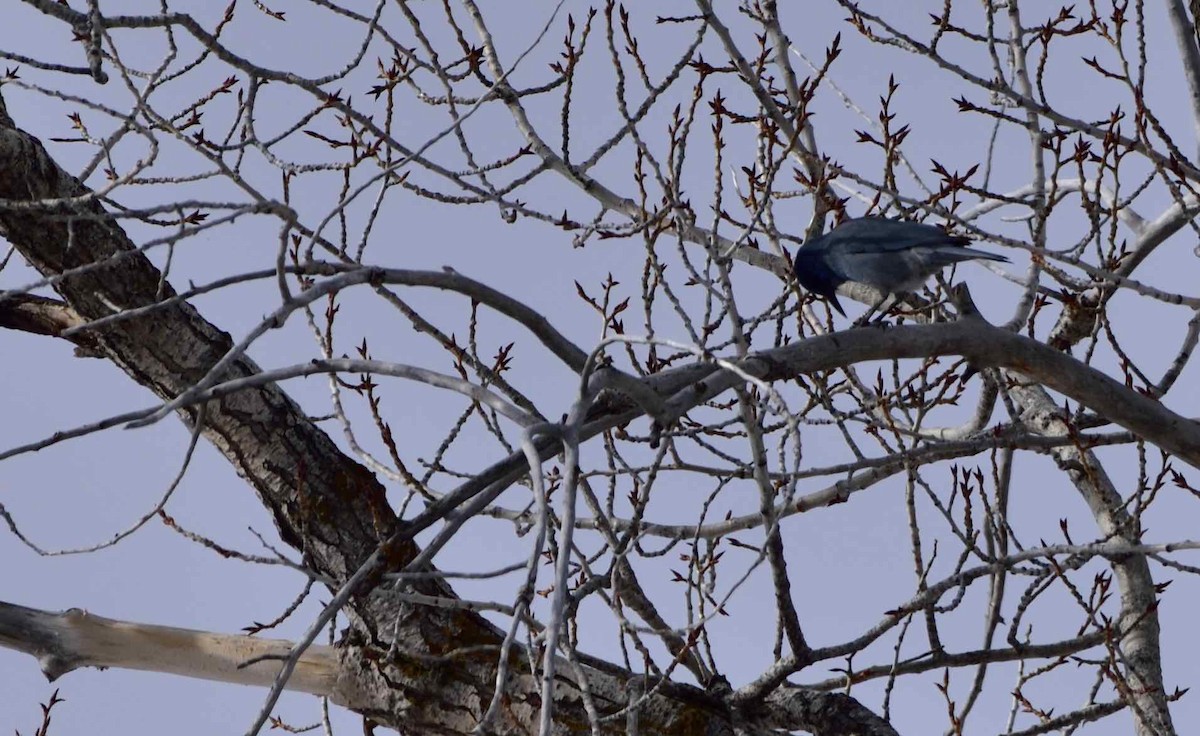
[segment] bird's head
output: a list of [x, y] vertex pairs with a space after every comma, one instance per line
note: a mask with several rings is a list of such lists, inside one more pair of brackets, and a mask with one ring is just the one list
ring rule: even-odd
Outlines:
[[824, 250], [811, 247], [807, 245], [798, 249], [793, 265], [793, 269], [799, 283], [807, 290], [825, 298], [836, 311], [845, 316], [845, 313], [836, 297], [836, 289], [846, 280], [837, 275], [828, 264]]

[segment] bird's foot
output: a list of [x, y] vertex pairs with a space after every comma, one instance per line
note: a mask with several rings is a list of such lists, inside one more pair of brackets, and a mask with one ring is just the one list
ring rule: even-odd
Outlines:
[[875, 314], [867, 313], [857, 319], [851, 324], [851, 328], [857, 328], [864, 327], [878, 329], [886, 329], [893, 326], [892, 322], [887, 321], [889, 314]]

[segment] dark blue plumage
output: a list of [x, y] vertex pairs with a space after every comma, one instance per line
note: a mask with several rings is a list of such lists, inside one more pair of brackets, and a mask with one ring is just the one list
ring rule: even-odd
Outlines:
[[937, 226], [880, 217], [865, 217], [846, 221], [825, 234], [807, 242], [796, 252], [794, 272], [801, 285], [826, 299], [841, 315], [845, 313], [836, 297], [836, 289], [845, 282], [863, 283], [887, 294], [910, 292], [920, 287], [927, 279], [947, 266], [967, 260], [980, 259], [1008, 262], [1006, 257], [964, 247], [971, 241], [966, 237], [950, 235]]

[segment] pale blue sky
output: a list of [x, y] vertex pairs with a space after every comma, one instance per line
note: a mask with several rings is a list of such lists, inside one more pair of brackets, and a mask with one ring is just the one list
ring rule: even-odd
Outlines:
[[[6, 532], [0, 532], [0, 599], [53, 611], [77, 606], [107, 617], [226, 632], [275, 617], [304, 584], [297, 573], [226, 561], [154, 522], [116, 547], [91, 555], [39, 558]], [[576, 295], [575, 279], [593, 292], [608, 271], [622, 284], [621, 294], [637, 299], [642, 261], [636, 245], [612, 239], [572, 249], [571, 234], [525, 219], [505, 225], [491, 206], [460, 208], [397, 197], [384, 213], [368, 252], [379, 265], [435, 269], [447, 265], [542, 310], [559, 329], [587, 348], [599, 337], [600, 323]], [[101, 542], [150, 509], [178, 470], [188, 432], [172, 417], [146, 430], [112, 430], [0, 463], [0, 500], [34, 542], [52, 550]], [[903, 484], [898, 477], [845, 504], [785, 521], [784, 530], [799, 611], [811, 641], [820, 646], [854, 636], [912, 593]], [[0, 726], [31, 734], [41, 719], [37, 706], [58, 686], [67, 701], [56, 709], [52, 734], [242, 734], [266, 692], [149, 673], [78, 671], [48, 686], [31, 658], [0, 648]], [[816, 58], [839, 29], [845, 49], [831, 76], [872, 113], [890, 72], [903, 82], [895, 104], [900, 119], [914, 126], [905, 151], [926, 170], [929, 158], [962, 170], [980, 158], [988, 126], [959, 112], [951, 99], [963, 93], [982, 103], [982, 95], [918, 60], [869, 45], [853, 34], [836, 2], [812, 0], [801, 14], [784, 2], [785, 29], [802, 51]], [[107, 361], [74, 359], [66, 342], [4, 332], [0, 450], [154, 401]], [[216, 452], [204, 444], [166, 510], [183, 526], [247, 552], [262, 552], [248, 527], [275, 539], [270, 520], [253, 494]], [[298, 4], [281, 25], [246, 4], [226, 41], [263, 64], [314, 76], [341, 67], [358, 38], [318, 9]], [[708, 628], [734, 687], [756, 676], [769, 661], [775, 620], [769, 577], [762, 569]], [[276, 224], [263, 220], [238, 224], [189, 241], [174, 254], [172, 282], [177, 286], [275, 264]], [[1062, 517], [1089, 539], [1094, 525], [1078, 496], [1045, 459], [1025, 459], [1014, 484], [1013, 512], [1025, 541], [1058, 540]], [[444, 353], [363, 292], [341, 300], [354, 325], [343, 324], [339, 350], [348, 352], [366, 335], [376, 357], [449, 370]], [[489, 314], [481, 319], [487, 353], [518, 339], [516, 379], [551, 417], [567, 411], [577, 388], [573, 378], [508, 321]], [[397, 413], [392, 422], [400, 444], [428, 457], [442, 436], [437, 431], [464, 403], [427, 387], [381, 382]], [[76, 172], [92, 151], [48, 140], [71, 135], [68, 105], [24, 89], [4, 87], [8, 109], [20, 126], [40, 136], [62, 167]], [[528, 548], [507, 523], [480, 519], [437, 557], [443, 569], [467, 569], [522, 560]], [[75, 64], [84, 60], [63, 26], [16, 7], [0, 31], [0, 49]], [[1168, 688], [1195, 683], [1193, 605], [1195, 584], [1170, 591], [1162, 613]], [[871, 164], [879, 155], [853, 143], [863, 123], [826, 90], [818, 96], [813, 120], [822, 149], [849, 168]], [[278, 304], [270, 284], [254, 284], [195, 300], [205, 317], [238, 338]], [[1162, 51], [1149, 94], [1161, 116], [1189, 151], [1195, 149], [1167, 28], [1156, 21], [1150, 36]], [[1050, 95], [1081, 117], [1102, 117], [1114, 104], [1082, 63], [1064, 62], [1049, 80]], [[893, 720], [902, 733], [926, 733], [922, 725], [944, 723], [944, 706], [929, 677], [902, 681], [893, 697]], [[530, 0], [513, 13], [495, 0], [483, 4], [503, 52], [511, 59], [532, 41], [553, 4]], [[620, 123], [603, 73], [579, 81], [596, 85], [577, 99], [576, 152], [609, 135]], [[1112, 316], [1129, 349], [1151, 351], [1183, 321], [1132, 299]], [[257, 342], [250, 354], [262, 365], [276, 367], [306, 360], [317, 354], [307, 327], [299, 319]], [[1196, 266], [1184, 238], [1146, 265], [1146, 278], [1161, 288], [1194, 291]], [[1007, 320], [1016, 291], [979, 267], [958, 269], [989, 319]], [[59, 87], [127, 109], [130, 95], [116, 79], [105, 86], [21, 67], [25, 84]], [[467, 127], [483, 155], [509, 153], [518, 139], [507, 114], [487, 109]], [[1014, 188], [1028, 180], [1028, 142], [1011, 131], [1002, 136], [993, 182], [996, 189]], [[1148, 518], [1153, 542], [1194, 536], [1194, 509], [1167, 499]], [[738, 291], [748, 308], [771, 302], [782, 286], [775, 278], [738, 267]], [[298, 187], [293, 205], [315, 224], [335, 203], [336, 183]], [[468, 308], [461, 299], [419, 293], [413, 299], [462, 336]], [[1000, 731], [1009, 705], [1005, 683], [972, 714], [972, 734]], [[606, 609], [584, 607], [580, 619], [596, 654], [610, 652], [615, 626]], [[289, 381], [284, 388], [314, 415], [330, 411], [325, 379]], [[513, 81], [545, 80], [563, 32], [554, 29]], [[417, 107], [404, 110], [406, 142], [418, 142], [444, 125], [442, 116]], [[280, 118], [258, 120], [264, 135], [290, 121], [299, 97], [277, 85], [265, 87]], [[292, 695], [276, 711], [292, 725], [311, 725], [319, 716], [316, 699]], [[584, 200], [559, 180], [545, 179], [523, 196], [575, 207]], [[782, 229], [800, 237], [807, 223], [809, 200], [798, 198], [778, 208]], [[329, 596], [323, 589], [273, 635], [297, 637]], [[511, 578], [456, 588], [468, 596], [510, 599], [518, 584]], [[126, 63], [148, 67], [163, 50], [116, 36]], [[374, 76], [373, 53], [343, 87], [364, 101]], [[462, 465], [482, 467], [507, 453], [480, 433], [478, 459], [453, 455]], [[978, 624], [945, 631], [948, 646], [977, 647]], [[1195, 413], [1193, 370], [1172, 399], [1176, 411]], [[925, 35], [928, 17], [942, 2], [914, 2], [910, 30]], [[673, 47], [642, 47], [652, 63], [665, 67], [688, 38], [681, 34]], [[707, 489], [682, 481], [668, 489], [688, 510]], [[712, 180], [697, 166], [692, 201], [707, 209]], [[0, 273], [0, 289], [32, 281], [32, 272], [15, 265]], [[151, 11], [154, 3], [100, 3], [106, 13]], [[338, 710], [335, 733], [359, 733], [359, 717]], [[161, 201], [158, 192], [121, 189], [125, 204]], [[182, 3], [208, 26], [222, 10], [199, 3]], [[882, 682], [854, 690], [867, 706], [878, 708]], [[1127, 484], [1137, 471], [1114, 454], [1110, 473]], [[1174, 710], [1181, 728], [1200, 715], [1187, 697]], [[1065, 623], [1048, 616], [1034, 638], [1049, 641]], [[693, 13], [688, 2], [657, 3], [653, 13]], [[205, 182], [194, 187], [196, 196], [220, 198], [229, 190]], [[1094, 733], [1128, 729], [1129, 716], [1119, 714]], [[988, 676], [1010, 684], [1016, 665], [999, 665]], [[1061, 681], [1082, 702], [1086, 688], [1065, 673]], [[262, 166], [250, 173], [272, 187], [279, 174]], [[448, 138], [430, 152], [455, 160], [454, 143]], [[737, 504], [757, 509], [757, 495], [748, 484]], [[873, 664], [889, 657], [890, 640], [871, 650]], [[617, 173], [627, 156], [598, 167], [599, 176]], [[1061, 218], [1050, 236], [1070, 238], [1068, 218]], [[555, 108], [533, 106], [552, 131]], [[829, 676], [827, 666], [795, 679], [804, 683]], [[180, 105], [204, 86], [180, 84]], [[668, 591], [671, 557], [662, 561], [660, 584]], [[168, 151], [168, 165], [191, 166], [186, 157]], [[958, 695], [970, 685], [965, 670], [954, 679]], [[576, 219], [595, 215], [595, 206], [577, 206]], [[807, 452], [845, 452], [817, 442]], [[339, 427], [325, 423], [331, 435], [345, 446]], [[1064, 56], [1089, 53], [1065, 43]], [[588, 5], [571, 1], [565, 8], [578, 14]], [[118, 154], [133, 160], [140, 152], [134, 146]], [[638, 317], [626, 319], [629, 332], [639, 331]], [[709, 44], [705, 58], [719, 59], [719, 49]], [[206, 84], [228, 73], [215, 66]], [[738, 99], [732, 79], [720, 85]], [[967, 604], [982, 606], [978, 590]], [[669, 517], [669, 501], [655, 511]], [[312, 148], [290, 152], [311, 158]]]

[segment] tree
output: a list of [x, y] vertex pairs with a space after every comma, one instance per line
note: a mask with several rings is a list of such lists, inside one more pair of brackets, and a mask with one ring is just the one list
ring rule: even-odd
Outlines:
[[[0, 643], [32, 655], [51, 679], [83, 666], [128, 667], [272, 687], [250, 732], [267, 723], [283, 688], [316, 694], [402, 733], [759, 733], [1052, 732], [1110, 719], [1143, 734], [1174, 734], [1188, 681], [1175, 683], [1195, 626], [1165, 627], [1185, 564], [1200, 427], [1187, 416], [1187, 372], [1200, 329], [1189, 280], [1200, 174], [1180, 137], [1200, 136], [1200, 48], [1183, 0], [1051, 8], [1032, 2], [935, 3], [914, 18], [910, 5], [850, 3], [634, 6], [522, 5], [315, 2], [282, 11], [263, 3], [181, 12], [24, 0], [23, 19], [0, 36], [7, 69], [0, 106], [0, 234], [8, 243], [0, 327], [73, 343], [79, 380], [111, 363], [157, 399], [121, 411], [9, 443], [4, 463], [40, 460], [97, 435], [148, 443], [174, 413], [190, 434], [182, 470], [131, 528], [87, 552], [125, 543], [158, 524], [238, 563], [269, 563], [331, 594], [321, 605], [279, 602], [280, 618], [237, 636], [131, 624], [73, 610], [57, 614], [9, 601], [0, 610]], [[884, 328], [845, 321], [788, 276], [795, 247], [846, 217], [864, 213], [938, 223], [1009, 254], [1018, 266], [989, 275], [970, 265], [893, 309]], [[167, 512], [204, 439], [254, 492], [279, 533], [263, 553], [189, 531]], [[22, 128], [22, 110], [63, 109], [72, 134]], [[12, 539], [46, 555], [20, 515], [0, 506]], [[256, 638], [300, 609], [302, 635], [290, 641]], [[231, 336], [211, 316], [234, 306], [243, 319]], [[849, 283], [844, 295], [872, 305], [881, 295]], [[334, 646], [313, 643], [340, 620], [345, 626]], [[868, 561], [856, 575], [845, 551], [859, 548]], [[324, 375], [324, 396], [296, 378]], [[488, 224], [461, 244], [464, 222]]]

